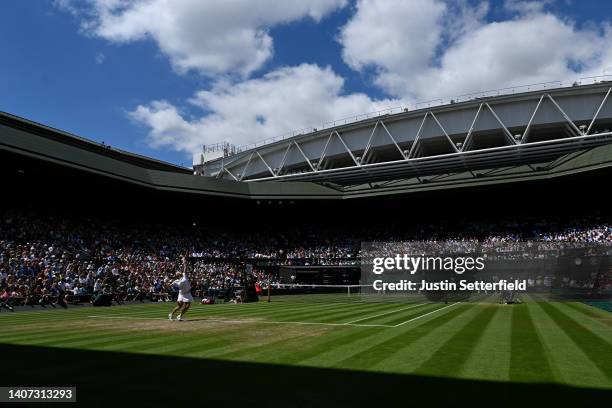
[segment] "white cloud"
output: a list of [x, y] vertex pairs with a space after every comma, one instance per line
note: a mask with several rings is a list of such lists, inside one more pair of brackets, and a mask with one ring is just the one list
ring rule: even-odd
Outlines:
[[190, 102], [205, 112], [203, 116], [195, 119], [189, 118], [175, 106], [165, 101], [157, 101], [138, 107], [129, 114], [133, 119], [150, 128], [149, 141], [154, 148], [166, 147], [190, 153], [199, 151], [204, 144], [226, 141], [239, 145], [283, 134], [289, 131], [319, 124], [352, 115], [402, 105], [398, 100], [374, 100], [362, 93], [343, 94], [344, 80], [329, 68], [322, 68], [315, 65], [303, 64], [298, 66], [281, 68], [271, 72], [259, 79], [253, 79], [235, 84], [220, 81], [211, 90], [197, 92]]
[[149, 38], [155, 41], [163, 53], [169, 57], [174, 68], [179, 72], [194, 70], [206, 75], [233, 74], [245, 77], [262, 66], [273, 54], [273, 41], [268, 31], [271, 27], [308, 17], [317, 21], [333, 11], [346, 5], [347, 0], [302, 0], [298, 1], [252, 0], [86, 0], [85, 5], [69, 0], [56, 0], [55, 5], [82, 19], [82, 28], [85, 33], [104, 38], [113, 42], [131, 42]]
[[602, 37], [593, 31], [578, 31], [570, 24], [548, 14], [539, 14], [528, 17], [504, 22], [486, 24], [461, 38], [454, 46], [446, 50], [438, 67], [431, 67], [417, 75], [418, 82], [410, 83], [406, 81], [389, 82], [387, 84], [414, 90], [415, 94], [429, 97], [451, 95], [520, 84], [538, 83], [554, 80], [562, 80], [576, 77], [576, 73], [571, 67], [583, 67], [578, 70], [587, 70], [600, 62], [599, 53], [606, 46]]
[[[399, 2], [390, 8], [388, 0], [359, 0], [356, 13], [342, 29], [340, 41], [343, 46], [343, 56], [347, 64], [355, 69], [363, 70], [366, 65], [375, 69], [375, 83], [391, 95], [414, 100], [424, 100], [508, 86], [574, 78], [580, 76], [601, 74], [604, 67], [610, 64], [611, 36], [608, 26], [598, 27], [578, 28], [573, 22], [543, 11], [547, 2], [508, 1], [505, 6], [516, 15], [513, 19], [499, 22], [484, 22], [486, 8], [481, 3], [477, 8], [466, 2], [433, 0], [423, 0], [419, 2], [421, 14], [414, 12], [415, 2]], [[359, 44], [372, 44], [370, 33], [373, 29], [377, 39], [392, 38], [399, 44], [395, 47], [380, 47], [373, 53]], [[451, 10], [458, 5], [464, 9], [463, 14]], [[376, 19], [370, 16], [376, 12]], [[388, 23], [381, 25], [380, 20]]]
[[440, 40], [441, 34], [441, 28], [439, 21], [447, 8], [443, 3], [436, 1], [424, 1], [386, 0], [382, 1], [372, 0], [360, 0], [357, 4], [357, 12], [348, 24], [341, 29], [340, 40], [343, 46], [343, 58], [350, 67], [359, 70], [369, 66], [373, 66], [392, 71], [403, 71], [422, 70], [429, 64], [434, 56], [436, 46]]
[[425, 100], [508, 86], [601, 74], [605, 68], [612, 75], [612, 29], [609, 24], [586, 24], [582, 26], [548, 11], [550, 1], [505, 0], [504, 6], [510, 17], [504, 21], [487, 22], [488, 0], [357, 0], [354, 15], [339, 31], [343, 59], [354, 71], [373, 72], [375, 84], [395, 99], [374, 100], [364, 93], [346, 94], [343, 80], [331, 69], [308, 64], [276, 69], [256, 79], [247, 79], [254, 71], [261, 68], [273, 53], [273, 40], [268, 32], [271, 27], [305, 18], [317, 21], [346, 4], [348, 0], [304, 0], [298, 1], [256, 0], [86, 0], [86, 7], [71, 0], [55, 0], [56, 4], [79, 18], [86, 33], [120, 43], [152, 38], [179, 73], [194, 70], [212, 78], [212, 87], [195, 93], [190, 112], [164, 100], [141, 105], [130, 112], [131, 118], [148, 128], [150, 145], [191, 153], [197, 152], [202, 145], [226, 140], [239, 145], [279, 135], [289, 131], [356, 114], [419, 100]]

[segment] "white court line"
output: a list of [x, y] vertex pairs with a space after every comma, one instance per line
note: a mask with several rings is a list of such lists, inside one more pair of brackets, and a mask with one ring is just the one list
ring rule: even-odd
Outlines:
[[414, 305], [400, 309], [394, 310], [379, 314], [371, 316], [369, 316], [354, 320], [344, 323], [346, 325], [352, 324], [357, 322], [360, 321], [378, 317], [393, 313], [394, 313], [410, 309], [415, 308], [419, 306], [427, 304], [427, 303], [428, 302]]
[[459, 303], [460, 302], [456, 302], [452, 304], [433, 311], [416, 317], [403, 322], [390, 327], [398, 327], [407, 323], [409, 323], [416, 320], [429, 315], [440, 311], [453, 306]]
[[[395, 326], [390, 325], [372, 324], [357, 324], [335, 323], [313, 322], [283, 321], [248, 320], [211, 319], [198, 319], [193, 321], [217, 322], [230, 323], [253, 323], [276, 324], [285, 324], [308, 325], [342, 326], [367, 327], [386, 327], [390, 328]], [[128, 316], [109, 316], [91, 315], [87, 318], [117, 319], [149, 320], [170, 320], [165, 318], [146, 317]], [[186, 319], [185, 321], [191, 321]]]

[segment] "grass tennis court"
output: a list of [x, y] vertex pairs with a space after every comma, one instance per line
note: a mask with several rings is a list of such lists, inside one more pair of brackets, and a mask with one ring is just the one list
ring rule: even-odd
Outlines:
[[[451, 400], [454, 392], [475, 392], [487, 398], [535, 398], [553, 401], [592, 402], [612, 398], [612, 313], [581, 303], [540, 302], [528, 299], [521, 305], [498, 305], [493, 296], [475, 302], [459, 303], [428, 303], [417, 299], [411, 303], [332, 302], [264, 302], [244, 304], [193, 305], [184, 322], [168, 321], [166, 316], [172, 304], [140, 304], [106, 308], [74, 307], [67, 310], [24, 311], [0, 314], [0, 344], [4, 366], [14, 367], [14, 374], [3, 378], [17, 384], [76, 384], [83, 398], [113, 394], [120, 398], [134, 400], [155, 396], [159, 387], [194, 387], [205, 401], [224, 401], [225, 393], [239, 392], [244, 400], [266, 404], [288, 396], [283, 393], [296, 393], [305, 405], [330, 403], [317, 400], [328, 392], [329, 382], [344, 384], [333, 388], [339, 394], [335, 405], [400, 398], [426, 397]], [[126, 381], [142, 393], [138, 396], [120, 388]], [[175, 401], [171, 393], [159, 394], [160, 400]]]

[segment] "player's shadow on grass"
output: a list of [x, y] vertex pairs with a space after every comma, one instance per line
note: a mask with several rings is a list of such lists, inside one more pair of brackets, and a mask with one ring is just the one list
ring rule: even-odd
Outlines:
[[556, 385], [503, 383], [341, 370], [162, 356], [0, 344], [3, 372], [0, 386], [77, 386], [77, 401], [86, 406], [182, 406], [191, 407], [217, 405], [223, 407], [243, 405], [248, 406], [316, 407], [327, 406], [366, 406], [377, 407], [422, 404], [426, 406], [530, 406], [534, 404], [588, 406], [593, 404], [608, 403], [612, 400], [612, 392], [598, 389], [581, 389]]

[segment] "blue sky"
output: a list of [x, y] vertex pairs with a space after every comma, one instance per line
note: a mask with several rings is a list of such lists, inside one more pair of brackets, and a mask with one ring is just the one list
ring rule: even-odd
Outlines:
[[[322, 121], [387, 106], [408, 104], [434, 96], [450, 96], [459, 92], [596, 74], [612, 74], [612, 55], [607, 21], [612, 19], [612, 2], [591, 0], [530, 2], [514, 1], [456, 1], [428, 0], [402, 1], [389, 11], [377, 6], [377, 1], [304, 0], [305, 8], [280, 11], [276, 19], [264, 16], [244, 22], [254, 10], [224, 12], [223, 2], [208, 0], [197, 4], [184, 0], [183, 14], [161, 7], [150, 12], [137, 1], [105, 9], [95, 1], [57, 1], [32, 0], [6, 2], [0, 15], [0, 110], [17, 115], [123, 149], [189, 166], [198, 145], [224, 140], [242, 144]], [[218, 43], [235, 37], [234, 32], [218, 33], [210, 22], [217, 12], [241, 33], [252, 29], [259, 34], [236, 45], [230, 56], [221, 52], [213, 61], [207, 56], [218, 51]], [[146, 19], [128, 19], [130, 13], [167, 13], [180, 25], [185, 16], [193, 15], [196, 22], [193, 28], [176, 30]], [[526, 40], [509, 47], [504, 22], [526, 34]], [[478, 61], [490, 61], [484, 73], [464, 71], [461, 61], [474, 65], [471, 55], [478, 55]], [[252, 58], [241, 60], [235, 54], [249, 55], [253, 50], [270, 54], [245, 71]], [[504, 73], [494, 64], [505, 58], [517, 66]], [[543, 58], [530, 42], [555, 51]], [[263, 34], [272, 40], [272, 45], [256, 45]], [[409, 31], [421, 22], [433, 30]], [[416, 8], [426, 11], [413, 23]], [[192, 47], [182, 47], [192, 38], [197, 38]], [[202, 13], [202, 26], [197, 25], [197, 13]], [[422, 39], [423, 31], [436, 34]], [[386, 44], [399, 38], [398, 46]], [[439, 88], [422, 84], [441, 84]], [[452, 76], [452, 84], [443, 82]]]

